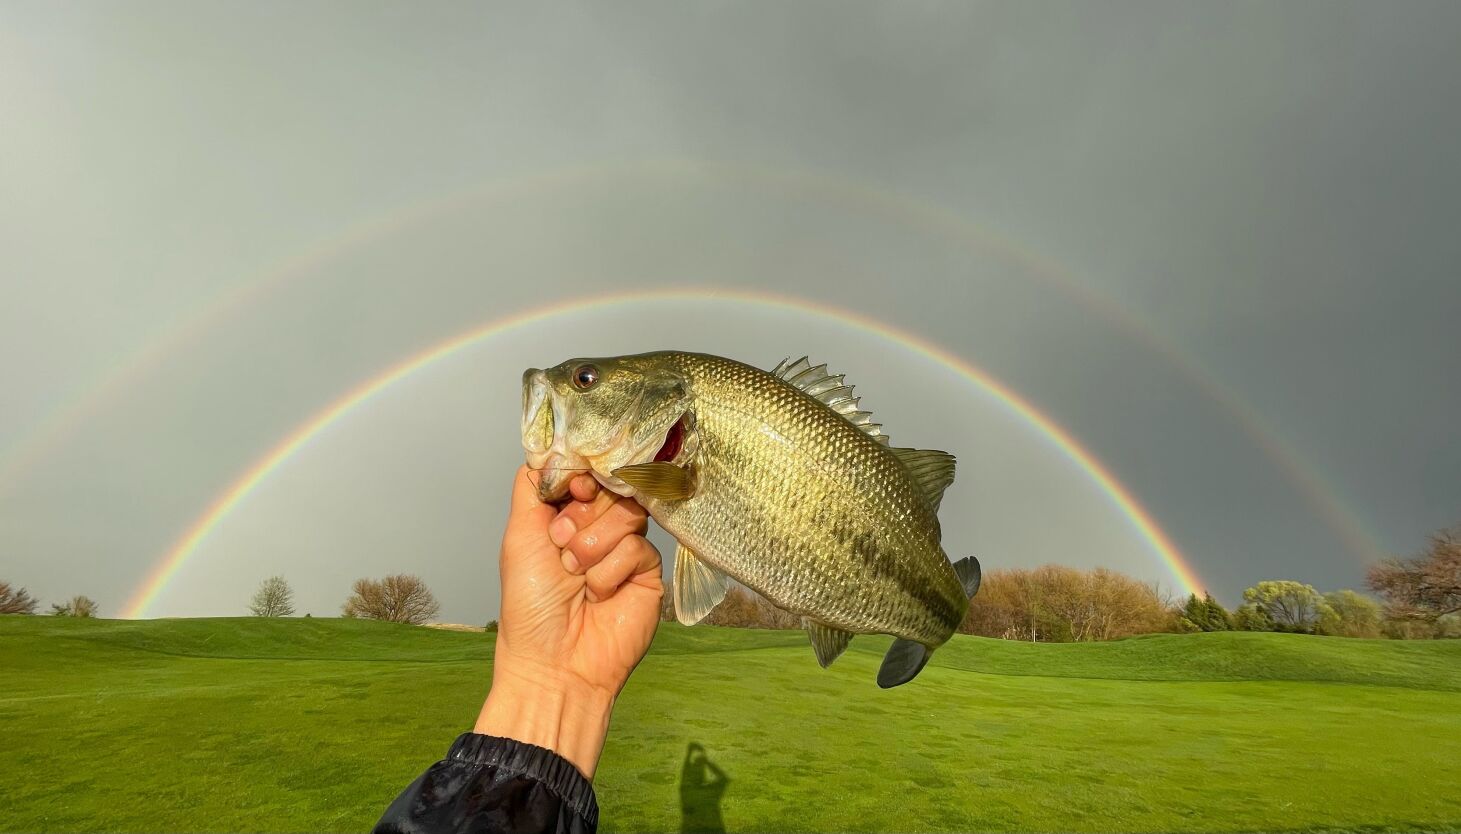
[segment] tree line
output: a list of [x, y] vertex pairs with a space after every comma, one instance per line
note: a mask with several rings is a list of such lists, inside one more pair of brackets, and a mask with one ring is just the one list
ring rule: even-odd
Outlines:
[[[14, 614], [31, 615], [35, 614], [40, 602], [23, 587], [17, 587], [6, 581], [0, 581], [0, 614]], [[59, 603], [53, 603], [48, 614], [55, 616], [65, 616], [87, 618], [97, 617], [99, 607], [95, 601], [84, 595], [78, 595]]]
[[[1157, 586], [1105, 568], [1083, 570], [1059, 565], [989, 571], [958, 630], [963, 633], [1017, 640], [1067, 642], [1107, 640], [1156, 632], [1273, 631], [1354, 637], [1428, 638], [1461, 637], [1461, 530], [1460, 526], [1434, 533], [1423, 552], [1408, 558], [1389, 558], [1370, 567], [1365, 584], [1378, 600], [1347, 588], [1322, 594], [1311, 585], [1292, 580], [1264, 580], [1243, 591], [1242, 603], [1231, 611], [1207, 594], [1173, 601]], [[340, 612], [345, 616], [414, 624], [430, 622], [440, 612], [438, 600], [419, 576], [397, 573], [380, 579], [357, 579]], [[709, 625], [777, 629], [802, 628], [800, 617], [783, 610], [738, 582], [704, 621]], [[264, 580], [250, 601], [249, 612], [263, 618], [295, 615], [293, 590], [281, 575]], [[34, 614], [41, 603], [25, 589], [0, 580], [0, 614]], [[98, 607], [88, 596], [77, 596], [51, 606], [51, 615], [95, 618]], [[667, 580], [660, 618], [673, 621], [673, 588]]]

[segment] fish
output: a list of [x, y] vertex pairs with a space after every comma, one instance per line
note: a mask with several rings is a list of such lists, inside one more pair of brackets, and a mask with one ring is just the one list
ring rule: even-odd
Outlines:
[[888, 634], [895, 637], [876, 676], [879, 687], [888, 688], [910, 682], [960, 625], [982, 578], [979, 563], [972, 555], [952, 564], [943, 549], [938, 514], [943, 495], [954, 479], [956, 458], [945, 451], [895, 447], [843, 376], [803, 358], [782, 361], [769, 371], [727, 358], [695, 352], [661, 351], [612, 357], [571, 359], [546, 370], [529, 368], [523, 374], [522, 439], [528, 467], [540, 471], [539, 494], [544, 501], [562, 501], [573, 478], [587, 471], [610, 492], [633, 498], [677, 541], [672, 587], [676, 618], [688, 626], [701, 621], [724, 597], [733, 579], [801, 619], [819, 663], [825, 669], [844, 652], [854, 634]]

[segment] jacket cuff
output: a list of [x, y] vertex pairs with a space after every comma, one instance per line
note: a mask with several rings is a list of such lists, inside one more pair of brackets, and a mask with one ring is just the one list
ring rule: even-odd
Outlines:
[[448, 760], [494, 767], [499, 771], [523, 775], [537, 781], [559, 798], [591, 826], [596, 826], [598, 821], [598, 809], [592, 785], [573, 764], [550, 749], [512, 739], [469, 732], [459, 736], [452, 745], [447, 755]]

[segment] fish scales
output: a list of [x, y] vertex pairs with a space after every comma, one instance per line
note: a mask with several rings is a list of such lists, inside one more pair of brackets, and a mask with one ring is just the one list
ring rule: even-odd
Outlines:
[[967, 603], [938, 541], [938, 519], [895, 455], [824, 404], [765, 372], [728, 359], [673, 353], [695, 394], [696, 429], [701, 438], [699, 492], [683, 502], [643, 499], [647, 509], [663, 527], [710, 564], [731, 575], [785, 609], [855, 633], [883, 632], [923, 642], [942, 643], [961, 619]]

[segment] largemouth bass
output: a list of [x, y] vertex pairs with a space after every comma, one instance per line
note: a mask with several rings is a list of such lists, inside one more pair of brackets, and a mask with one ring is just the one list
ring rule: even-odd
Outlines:
[[628, 356], [570, 360], [548, 370], [530, 369], [524, 373], [522, 435], [529, 467], [541, 471], [540, 496], [552, 502], [565, 497], [571, 478], [587, 470], [608, 490], [636, 499], [677, 542], [673, 586], [676, 617], [686, 625], [698, 622], [722, 600], [732, 577], [785, 610], [801, 616], [820, 664], [825, 668], [843, 652], [854, 633], [888, 633], [898, 638], [885, 656], [876, 680], [884, 688], [911, 681], [962, 621], [980, 580], [979, 562], [970, 556], [953, 565], [943, 551], [937, 514], [943, 493], [954, 479], [955, 458], [947, 452], [894, 447], [843, 378], [803, 358], [766, 371], [726, 358], [685, 352], [659, 352]]

